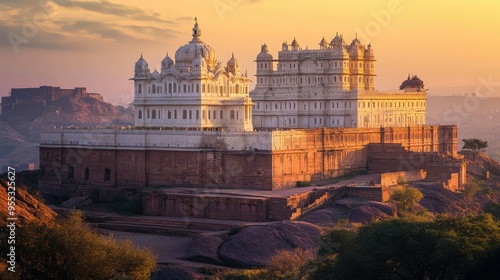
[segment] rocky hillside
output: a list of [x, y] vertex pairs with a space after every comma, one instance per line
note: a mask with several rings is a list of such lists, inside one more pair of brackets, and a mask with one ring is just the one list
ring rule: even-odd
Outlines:
[[[25, 222], [39, 222], [45, 224], [49, 224], [53, 221], [57, 214], [53, 210], [48, 207], [36, 197], [27, 192], [25, 189], [18, 186], [15, 190], [15, 215], [18, 219], [18, 223], [17, 221], [16, 224], [21, 224]], [[4, 202], [8, 201], [8, 197], [7, 192], [8, 188], [8, 184], [4, 181], [0, 179], [0, 200]], [[0, 224], [6, 222], [7, 213], [3, 209], [0, 213], [3, 216], [0, 220]], [[7, 204], [5, 202], [4, 206]]]
[[94, 126], [98, 125], [105, 126], [130, 125], [133, 123], [133, 112], [131, 108], [118, 107], [108, 103], [89, 97], [66, 97], [55, 101], [53, 106], [45, 110], [42, 115], [28, 122], [23, 121], [23, 117], [0, 121], [0, 127], [2, 132], [0, 135], [0, 142], [2, 145], [0, 148], [0, 166], [3, 173], [8, 165], [17, 167], [21, 169], [26, 168], [25, 164], [31, 162], [35, 163], [38, 167], [38, 151], [37, 147], [40, 140], [40, 132], [58, 126]]

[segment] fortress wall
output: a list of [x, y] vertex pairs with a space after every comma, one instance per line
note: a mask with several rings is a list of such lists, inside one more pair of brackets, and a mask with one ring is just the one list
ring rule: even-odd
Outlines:
[[[41, 181], [49, 185], [67, 184], [94, 185], [117, 188], [142, 188], [146, 186], [179, 186], [201, 188], [207, 186], [217, 188], [242, 188], [268, 190], [292, 187], [299, 181], [311, 181], [339, 176], [367, 169], [374, 172], [392, 172], [414, 170], [432, 166], [427, 176], [441, 180], [450, 179], [436, 176], [442, 172], [446, 174], [459, 173], [461, 182], [465, 181], [464, 168], [459, 161], [451, 157], [456, 140], [452, 132], [456, 127], [451, 126], [451, 138], [441, 138], [447, 127], [433, 126], [417, 127], [356, 129], [352, 128], [334, 128], [243, 132], [143, 129], [68, 129], [43, 133], [40, 151], [40, 159], [43, 176]], [[448, 159], [437, 155], [441, 152], [449, 154]]]

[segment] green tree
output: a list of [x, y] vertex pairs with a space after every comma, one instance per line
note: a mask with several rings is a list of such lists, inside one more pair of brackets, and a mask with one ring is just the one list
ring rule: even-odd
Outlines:
[[[322, 242], [320, 251], [333, 253], [328, 257], [320, 256], [321, 260], [315, 263], [310, 279], [449, 279], [461, 279], [473, 272], [498, 259], [498, 251], [500, 247], [500, 226], [489, 214], [476, 217], [469, 216], [459, 217], [438, 216], [435, 221], [419, 219], [397, 219], [378, 221], [359, 228], [354, 239], [343, 239], [346, 243], [339, 247], [337, 240], [331, 244]], [[330, 249], [343, 247], [345, 250]], [[333, 234], [329, 231], [326, 235]]]
[[392, 193], [391, 198], [397, 202], [398, 212], [403, 212], [410, 211], [412, 214], [414, 211], [414, 206], [423, 198], [423, 194], [417, 189], [413, 187], [399, 187]]
[[88, 224], [83, 221], [82, 212], [74, 212], [69, 217], [58, 222], [52, 226], [48, 226], [35, 223], [31, 223], [24, 225], [19, 229], [16, 246], [18, 260], [17, 275], [18, 279], [128, 279], [149, 279], [151, 273], [156, 267], [156, 259], [151, 251], [137, 248], [129, 241], [117, 241], [112, 237], [99, 234], [91, 230]]
[[462, 139], [462, 140], [464, 143], [463, 149], [469, 149], [474, 150], [472, 151], [476, 153], [480, 152], [484, 152], [485, 150], [488, 146], [488, 142], [486, 141], [481, 140], [479, 139], [473, 138], [471, 139]]

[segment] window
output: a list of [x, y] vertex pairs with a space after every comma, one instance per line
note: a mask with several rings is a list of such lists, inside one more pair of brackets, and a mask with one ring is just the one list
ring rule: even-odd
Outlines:
[[183, 110], [182, 117], [183, 119], [187, 119], [187, 111], [185, 110]]
[[214, 109], [213, 114], [213, 119], [216, 119], [216, 112]]
[[111, 169], [107, 168], [105, 168], [104, 173], [104, 181], [110, 181], [111, 179]]
[[177, 91], [177, 84], [175, 83], [173, 83], [173, 93], [176, 93]]
[[152, 93], [156, 93], [156, 87], [154, 84], [152, 87]]
[[138, 119], [142, 119], [142, 110], [139, 110], [138, 113]]
[[205, 90], [205, 84], [203, 84], [202, 87], [202, 93], [205, 93], [206, 88]]
[[168, 85], [168, 93], [172, 93], [172, 85], [170, 82]]
[[85, 173], [84, 177], [85, 175], [85, 180], [89, 180], [90, 176], [89, 168], [87, 166], [85, 169]]
[[196, 84], [196, 93], [199, 93], [199, 84]]
[[174, 110], [174, 119], [177, 119], [177, 110]]
[[142, 93], [142, 86], [140, 83], [138, 86], [138, 93]]
[[147, 113], [147, 119], [150, 119], [150, 111], [148, 108]]
[[221, 109], [220, 114], [220, 119], [223, 119], [223, 112]]
[[232, 110], [230, 112], [230, 119], [235, 119], [235, 112], [236, 111]]
[[196, 119], [199, 119], [199, 110], [196, 110]]
[[189, 119], [192, 119], [192, 112], [190, 109], [189, 114]]
[[167, 113], [167, 118], [170, 119], [171, 119], [171, 113], [170, 109]]
[[68, 175], [67, 173], [68, 179], [74, 179], [74, 167], [72, 166], [68, 166]]

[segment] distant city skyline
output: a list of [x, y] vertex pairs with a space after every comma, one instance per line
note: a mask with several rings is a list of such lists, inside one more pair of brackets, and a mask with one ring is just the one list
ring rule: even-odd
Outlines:
[[215, 0], [197, 1], [193, 0], [169, 2], [149, 1], [54, 0], [49, 1], [8, 0], [0, 2], [0, 8], [5, 11], [0, 23], [0, 51], [2, 58], [0, 96], [6, 96], [11, 88], [47, 85], [71, 88], [78, 86], [86, 87], [89, 91], [103, 94], [105, 101], [121, 105], [129, 103], [133, 100], [133, 82], [127, 80], [133, 76], [134, 64], [142, 53], [152, 70], [161, 68], [160, 63], [167, 52], [173, 57], [177, 48], [190, 40], [194, 17], [197, 17], [203, 32], [202, 39], [216, 50], [220, 61], [225, 63], [233, 52], [240, 63], [242, 71], [247, 71], [254, 82], [255, 66], [254, 60], [262, 44], [266, 43], [271, 53], [276, 57], [283, 41], [291, 42], [295, 38], [303, 48], [316, 49], [323, 35], [328, 42], [339, 32], [349, 42], [356, 37], [364, 44], [371, 43], [377, 60], [375, 86], [377, 90], [396, 90], [408, 74], [415, 74], [422, 78], [431, 94], [439, 94], [432, 89], [445, 90], [444, 88], [463, 90], [477, 89], [479, 94], [500, 96], [500, 65], [497, 52], [500, 48], [500, 37], [495, 35], [500, 24], [500, 1], [484, 1], [376, 0], [355, 2], [316, 0], [304, 2], [299, 0], [284, 1], [270, 0]]

